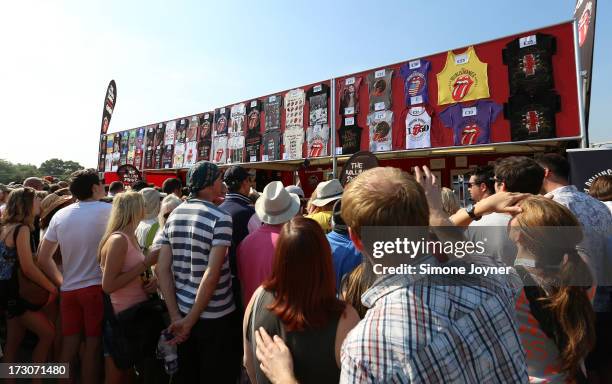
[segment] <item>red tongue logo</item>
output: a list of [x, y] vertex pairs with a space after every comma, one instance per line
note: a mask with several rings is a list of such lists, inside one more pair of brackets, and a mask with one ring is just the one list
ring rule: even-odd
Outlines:
[[312, 143], [309, 155], [309, 157], [319, 157], [321, 154], [323, 147], [323, 145], [321, 141], [316, 141]]
[[590, 23], [591, 15], [591, 9], [590, 4], [588, 4], [580, 18], [579, 23], [579, 46], [582, 47], [585, 41], [587, 36]]
[[423, 127], [421, 124], [415, 124], [412, 129], [412, 134], [415, 138], [416, 137], [420, 134]]
[[465, 126], [461, 134], [461, 144], [464, 145], [471, 145], [475, 143], [478, 136], [479, 136], [480, 128], [475, 124]]
[[466, 74], [458, 77], [453, 85], [452, 97], [454, 101], [460, 101], [466, 96], [474, 82], [474, 80], [468, 75]]
[[216, 162], [220, 162], [222, 158], [224, 150], [222, 149], [218, 149], [216, 152], [215, 160]]

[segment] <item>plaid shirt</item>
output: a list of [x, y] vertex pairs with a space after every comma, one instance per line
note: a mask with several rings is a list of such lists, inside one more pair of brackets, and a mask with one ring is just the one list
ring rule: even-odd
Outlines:
[[[362, 297], [362, 302], [370, 308], [365, 317], [348, 335], [342, 346], [341, 355], [342, 372], [340, 383], [349, 383], [516, 383], [528, 381], [526, 362], [515, 320], [515, 298], [520, 291], [521, 281], [512, 269], [512, 274], [485, 277], [481, 275], [388, 275], [380, 278]], [[470, 264], [503, 265], [490, 259], [472, 257], [469, 262], [468, 257], [441, 264], [432, 256], [423, 259], [417, 264], [464, 266], [470, 271]]]

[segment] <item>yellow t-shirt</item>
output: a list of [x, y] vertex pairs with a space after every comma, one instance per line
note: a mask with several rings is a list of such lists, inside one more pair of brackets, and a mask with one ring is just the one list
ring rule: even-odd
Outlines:
[[332, 211], [324, 211], [308, 215], [306, 217], [314, 220], [320, 225], [325, 233], [327, 233], [331, 231], [331, 227]]
[[444, 69], [436, 75], [438, 84], [438, 105], [454, 103], [487, 98], [490, 96], [489, 91], [487, 68], [487, 64], [480, 61], [473, 46], [470, 46], [463, 54], [455, 54], [451, 51], [447, 52], [447, 57]]

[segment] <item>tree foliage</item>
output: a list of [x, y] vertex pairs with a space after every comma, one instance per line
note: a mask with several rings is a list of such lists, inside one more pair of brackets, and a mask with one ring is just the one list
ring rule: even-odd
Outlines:
[[65, 161], [58, 159], [51, 159], [42, 163], [40, 167], [30, 164], [15, 164], [3, 159], [0, 159], [0, 183], [4, 184], [8, 184], [11, 182], [22, 183], [27, 177], [38, 176], [36, 177], [49, 176], [53, 176], [62, 179], [67, 179], [70, 174], [75, 171], [83, 168], [79, 163], [72, 161]]

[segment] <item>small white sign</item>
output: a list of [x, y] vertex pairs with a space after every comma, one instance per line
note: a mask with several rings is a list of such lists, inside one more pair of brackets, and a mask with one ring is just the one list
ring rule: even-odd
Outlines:
[[355, 77], [350, 77], [345, 80], [345, 85], [351, 85], [355, 84]]
[[282, 154], [282, 159], [285, 160], [288, 158], [288, 154], [286, 152]]
[[423, 103], [423, 99], [422, 95], [418, 95], [410, 98], [410, 104], [413, 105], [417, 104], [421, 104]]
[[209, 113], [207, 113], [204, 115], [204, 119], [209, 119], [209, 115], [210, 117]]
[[257, 100], [253, 100], [252, 102], [251, 100], [250, 107], [252, 108], [257, 106]]
[[224, 114], [226, 110], [225, 108], [221, 108], [220, 110], [220, 114]]
[[382, 70], [375, 71], [375, 78], [380, 78], [384, 77], [386, 73], [385, 70], [386, 69], [380, 69]]
[[374, 115], [374, 119], [376, 120], [380, 120], [384, 119], [385, 115], [385, 113], [383, 112], [376, 112]]
[[267, 154], [263, 154], [265, 155], [262, 155], [262, 160], [265, 161], [269, 161], [269, 156]]
[[379, 103], [375, 103], [374, 107], [375, 111], [380, 111], [385, 109], [385, 103], [383, 102], [377, 102]]
[[322, 85], [318, 85], [313, 88], [313, 92], [321, 92], [322, 90]]
[[458, 55], [455, 56], [455, 63], [456, 65], [460, 65], [468, 63], [469, 59], [468, 54], [466, 53]]
[[276, 96], [270, 96], [268, 99], [269, 102], [275, 102], [276, 100]]
[[421, 65], [420, 60], [414, 60], [409, 62], [409, 69], [416, 69], [421, 67]]
[[344, 114], [347, 115], [351, 115], [355, 113], [354, 107], [347, 107], [346, 109], [345, 107]]
[[345, 125], [349, 126], [350, 125], [354, 125], [354, 117], [347, 117], [349, 118], [345, 118]]
[[257, 157], [255, 156], [250, 156], [250, 162], [255, 162], [257, 161]]
[[462, 111], [462, 116], [465, 117], [473, 116], [477, 115], [477, 107], [473, 107], [469, 108], [463, 108]]
[[537, 40], [536, 35], [531, 35], [529, 36], [520, 38], [519, 41], [519, 47], [522, 48], [523, 48], [535, 45], [537, 44]]
[[342, 147], [336, 147], [336, 155], [342, 155], [343, 149]]

